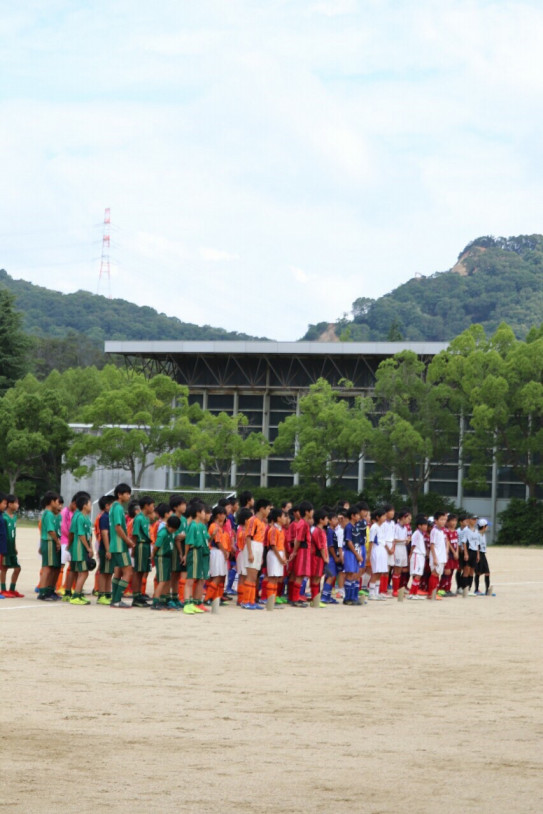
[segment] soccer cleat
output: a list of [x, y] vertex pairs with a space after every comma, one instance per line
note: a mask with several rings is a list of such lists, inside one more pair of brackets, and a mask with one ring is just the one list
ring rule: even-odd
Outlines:
[[194, 615], [196, 612], [192, 603], [186, 603], [183, 608], [183, 613], [189, 615]]
[[72, 595], [70, 594], [66, 594], [66, 593], [61, 597], [61, 601], [66, 602], [70, 602]]
[[293, 606], [296, 607], [306, 608], [308, 607], [308, 603], [302, 600], [298, 600], [293, 603]]
[[16, 598], [24, 598], [24, 595], [15, 590], [14, 592], [13, 590], [13, 596]]
[[96, 604], [103, 605], [110, 605], [112, 601], [105, 596], [100, 596], [102, 597], [99, 597]]
[[12, 590], [7, 590], [3, 592], [4, 597], [7, 598], [15, 598], [16, 595], [15, 592], [11, 591]]
[[194, 612], [196, 614], [198, 614], [206, 612], [202, 606], [200, 605], [193, 604]]
[[255, 610], [255, 606], [253, 604], [249, 603], [243, 603], [239, 606], [243, 609], [248, 610]]
[[180, 610], [179, 609], [175, 601], [170, 600], [166, 605], [166, 609], [176, 611]]
[[4, 599], [6, 598], [0, 591], [0, 599]]
[[80, 597], [83, 599], [84, 604], [89, 605], [91, 604], [90, 600], [88, 599], [84, 596]]
[[492, 585], [486, 590], [485, 595], [488, 596], [495, 596], [495, 594], [493, 592], [493, 587]]
[[437, 592], [438, 595], [442, 597], [446, 595], [446, 591], [442, 589], [439, 589]]
[[70, 604], [83, 606], [89, 604], [89, 603], [82, 598], [78, 597], [73, 597], [69, 600]]
[[54, 595], [48, 594], [48, 595], [41, 596], [43, 597], [38, 596], [38, 599], [42, 599], [42, 601], [54, 602], [56, 601], [53, 596]]
[[158, 604], [153, 604], [150, 606], [150, 610], [158, 611], [162, 611], [166, 609], [165, 608], [164, 605], [160, 604], [156, 603]]
[[110, 607], [113, 608], [120, 608], [125, 609], [130, 608], [130, 605], [121, 600], [116, 602], [111, 602]]
[[201, 602], [195, 605], [196, 609], [201, 611], [202, 612], [210, 612], [210, 608], [207, 607]]
[[474, 592], [474, 596], [482, 596], [484, 595], [482, 591], [477, 590]]
[[56, 590], [57, 595], [64, 596], [65, 592], [65, 588], [63, 587], [61, 587]]

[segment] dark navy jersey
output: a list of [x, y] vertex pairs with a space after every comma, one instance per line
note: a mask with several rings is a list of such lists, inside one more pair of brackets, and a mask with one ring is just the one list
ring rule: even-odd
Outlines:
[[339, 557], [339, 547], [337, 537], [335, 530], [328, 526], [326, 529], [327, 540], [327, 544], [328, 548], [333, 548], [336, 555]]
[[353, 543], [357, 552], [359, 553], [366, 542], [366, 529], [367, 525], [364, 520], [360, 520], [355, 523], [353, 530]]

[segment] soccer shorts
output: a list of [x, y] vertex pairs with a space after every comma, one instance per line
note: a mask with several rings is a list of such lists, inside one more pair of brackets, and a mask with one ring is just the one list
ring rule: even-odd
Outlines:
[[[171, 553], [172, 553], [171, 561], [172, 567], [172, 572], [175, 573], [181, 572], [183, 569], [183, 567], [179, 553], [175, 544], [174, 543], [174, 547]], [[184, 544], [182, 544], [181, 547], [184, 555]]]
[[360, 567], [358, 560], [353, 552], [349, 548], [344, 548], [344, 571], [347, 573], [357, 573]]
[[112, 563], [114, 568], [125, 568], [131, 566], [131, 559], [127, 550], [122, 552], [111, 552], [111, 558], [110, 562]]
[[157, 582], [166, 582], [170, 580], [172, 571], [172, 562], [171, 557], [167, 556], [155, 556], [156, 576]]
[[293, 563], [293, 574], [296, 578], [303, 577], [309, 577], [311, 573], [311, 553], [309, 548], [299, 548]]
[[239, 552], [236, 559], [236, 569], [239, 576], [247, 576], [246, 552], [245, 548]]
[[394, 554], [394, 565], [397, 567], [401, 567], [403, 568], [408, 566], [407, 548], [405, 544], [396, 544]]
[[266, 561], [266, 565], [267, 573], [268, 577], [273, 578], [282, 578], [284, 575], [284, 566], [279, 560], [275, 553], [270, 549], [267, 554]]
[[480, 557], [479, 561], [476, 565], [476, 573], [480, 575], [489, 573], [489, 568], [487, 558], [485, 552], [480, 552]]
[[313, 578], [319, 578], [323, 576], [324, 570], [324, 563], [323, 558], [312, 553], [311, 560], [311, 569], [310, 576]]
[[57, 548], [55, 542], [49, 538], [48, 540], [42, 540], [40, 548], [42, 559], [42, 567], [60, 568], [61, 564], [61, 553]]
[[73, 572], [78, 573], [83, 573], [89, 571], [87, 560], [76, 561], [72, 560], [70, 567]]
[[459, 561], [454, 558], [455, 557], [450, 557], [447, 561], [444, 567], [448, 570], [454, 570], [458, 568], [459, 566]]
[[61, 564], [64, 565], [71, 562], [71, 554], [69, 550], [68, 544], [61, 544]]
[[223, 552], [218, 548], [211, 548], [209, 560], [209, 573], [211, 578], [218, 577], [224, 577], [227, 575], [228, 563], [224, 556]]
[[445, 563], [443, 562], [435, 561], [430, 553], [429, 561], [429, 565], [432, 572], [436, 572], [438, 576], [442, 576], [444, 571]]
[[207, 554], [203, 548], [195, 548], [190, 546], [187, 553], [187, 579], [207, 579], [209, 572], [209, 549], [207, 549]]
[[345, 569], [341, 563], [336, 563], [334, 559], [330, 558], [329, 562], [325, 567], [325, 573], [327, 577], [337, 578], [340, 573]]
[[[148, 543], [140, 543], [135, 546], [134, 563], [135, 571], [139, 573], [147, 573], [151, 571], [151, 545]], [[172, 571], [173, 569], [173, 557], [172, 559]]]
[[259, 571], [262, 567], [264, 551], [264, 547], [263, 543], [252, 540], [251, 544], [253, 559], [252, 563], [249, 559], [248, 546], [246, 545], [244, 550], [245, 552], [245, 557], [246, 567], [252, 569]]
[[469, 568], [476, 569], [477, 565], [477, 554], [478, 554], [477, 550], [468, 549], [468, 562], [467, 564]]
[[106, 552], [103, 550], [99, 552], [99, 570], [102, 575], [112, 575], [114, 571], [113, 560], [112, 558], [108, 559], [106, 557]]
[[359, 568], [360, 572], [365, 570], [367, 558], [366, 553], [366, 546], [362, 545], [359, 552], [361, 556], [361, 563], [359, 564]]
[[2, 567], [6, 569], [12, 569], [21, 568], [18, 560], [17, 554], [11, 552], [4, 555], [2, 559]]
[[371, 555], [371, 566], [373, 574], [383, 573], [388, 573], [388, 555], [384, 546], [378, 545], [373, 545]]
[[410, 574], [413, 576], [422, 576], [424, 573], [426, 559], [425, 555], [415, 551], [412, 551], [410, 559]]
[[387, 569], [394, 566], [394, 552], [393, 554], [389, 554], [387, 551]]

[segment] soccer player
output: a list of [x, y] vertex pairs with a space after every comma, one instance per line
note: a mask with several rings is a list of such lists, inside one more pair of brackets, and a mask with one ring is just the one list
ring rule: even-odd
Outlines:
[[134, 544], [133, 552], [134, 562], [134, 572], [132, 578], [132, 584], [133, 596], [132, 607], [148, 607], [148, 599], [142, 595], [142, 578], [151, 571], [151, 542], [149, 534], [150, 521], [154, 514], [154, 500], [149, 496], [144, 496], [139, 500], [140, 512], [135, 516], [132, 531], [132, 540]]
[[[4, 520], [4, 513], [7, 507], [7, 496], [0, 492], [0, 563], [3, 563], [3, 559], [7, 553], [7, 527]], [[0, 598], [5, 598], [3, 593], [0, 591]]]
[[332, 590], [339, 573], [343, 570], [343, 558], [342, 549], [339, 548], [337, 534], [337, 530], [339, 526], [339, 518], [336, 510], [329, 510], [329, 522], [326, 529], [328, 553], [328, 561], [325, 567], [325, 579], [321, 597], [321, 601], [326, 604], [337, 604], [337, 600], [332, 597]]
[[209, 573], [209, 557], [208, 534], [206, 523], [207, 508], [203, 502], [194, 502], [186, 511], [193, 517], [188, 527], [185, 541], [186, 553], [187, 576], [185, 587], [183, 613], [188, 614], [200, 613], [207, 609], [202, 605], [202, 598], [203, 584]]
[[173, 513], [168, 516], [165, 524], [159, 529], [152, 553], [155, 562], [157, 578], [151, 609], [156, 610], [179, 610], [178, 606], [171, 600], [171, 568], [172, 554], [175, 542], [175, 537], [179, 530], [181, 523], [180, 518]]
[[[327, 566], [329, 557], [326, 531], [329, 521], [328, 512], [324, 509], [320, 509], [314, 515], [314, 525], [311, 534], [311, 599], [313, 600], [320, 594], [321, 581], [324, 571], [325, 566]], [[327, 603], [320, 603], [322, 607]]]
[[311, 574], [311, 525], [313, 521], [313, 516], [314, 510], [312, 504], [308, 501], [302, 501], [298, 507], [300, 519], [295, 526], [295, 535], [293, 548], [288, 561], [293, 562], [293, 572], [294, 580], [292, 588], [292, 605], [295, 607], [307, 607], [307, 603], [302, 600], [300, 594], [301, 586], [304, 579], [308, 579]]
[[110, 529], [110, 550], [114, 571], [112, 582], [112, 601], [109, 607], [116, 608], [129, 608], [130, 605], [122, 601], [123, 594], [133, 574], [133, 568], [131, 563], [130, 552], [134, 545], [132, 539], [128, 536], [125, 510], [130, 501], [132, 489], [127, 483], [119, 483], [114, 490], [114, 501], [111, 505], [109, 513]]
[[360, 527], [356, 525], [360, 519], [358, 507], [353, 506], [344, 510], [345, 521], [344, 528], [343, 550], [345, 577], [345, 597], [343, 601], [343, 605], [363, 605], [362, 601], [358, 599], [359, 581], [359, 571], [362, 565], [363, 561], [361, 550], [362, 537]]
[[430, 548], [429, 563], [431, 571], [431, 575], [429, 579], [428, 594], [428, 599], [442, 599], [437, 593], [440, 579], [443, 574], [445, 565], [448, 559], [447, 540], [444, 530], [447, 518], [446, 512], [439, 511], [434, 514], [434, 525], [430, 534]]
[[110, 495], [104, 495], [99, 500], [99, 509], [102, 510], [98, 520], [99, 536], [98, 554], [100, 575], [99, 576], [98, 597], [97, 604], [106, 605], [110, 605], [112, 600], [112, 582], [113, 570], [112, 556], [110, 550], [110, 534], [109, 511], [114, 497]]
[[225, 590], [225, 596], [229, 597], [234, 595], [233, 587], [237, 573], [236, 566], [236, 539], [237, 529], [236, 516], [239, 510], [239, 501], [235, 496], [231, 496], [225, 500], [225, 507], [227, 510], [227, 523], [229, 523], [231, 530], [231, 540], [227, 586]]
[[345, 581], [344, 558], [344, 528], [349, 519], [345, 515], [346, 510], [341, 506], [337, 506], [338, 524], [335, 529], [338, 549], [341, 559], [341, 567], [338, 571], [336, 582], [337, 582], [336, 600], [343, 600], [345, 597], [344, 585]]
[[58, 526], [56, 517], [58, 516], [60, 495], [56, 492], [48, 491], [44, 496], [42, 505], [44, 510], [41, 517], [40, 544], [40, 550], [42, 558], [42, 570], [40, 574], [40, 580], [37, 599], [44, 601], [56, 601], [57, 597], [53, 591], [60, 568], [60, 539], [58, 533]]
[[236, 567], [238, 575], [238, 587], [237, 606], [245, 605], [246, 594], [245, 583], [247, 575], [246, 550], [246, 534], [248, 522], [252, 516], [252, 511], [246, 508], [239, 511], [237, 517], [236, 547], [237, 551], [236, 560]]
[[75, 576], [75, 582], [69, 604], [78, 605], [89, 605], [90, 601], [83, 596], [83, 588], [88, 576], [88, 559], [92, 557], [92, 529], [90, 516], [92, 508], [91, 499], [85, 495], [81, 495], [76, 502], [76, 522], [74, 532], [74, 539], [70, 545], [71, 567]]
[[271, 507], [270, 501], [262, 497], [254, 504], [255, 514], [249, 519], [246, 530], [245, 548], [246, 554], [245, 560], [247, 568], [247, 577], [245, 583], [245, 602], [242, 607], [246, 609], [261, 609], [256, 600], [256, 592], [258, 576], [263, 564], [265, 537], [266, 539], [267, 520]]
[[[25, 596], [18, 592], [16, 588], [17, 582], [21, 569], [18, 559], [18, 553], [16, 545], [16, 529], [17, 513], [19, 508], [19, 504], [17, 496], [9, 493], [6, 498], [7, 507], [3, 514], [7, 535], [7, 552], [2, 557], [0, 590], [3, 595], [10, 598], [22, 598]], [[12, 578], [10, 584], [9, 589], [6, 588], [7, 580], [7, 571], [13, 568]]]
[[380, 591], [381, 581], [383, 576], [388, 577], [388, 554], [386, 542], [387, 537], [385, 525], [386, 515], [385, 509], [376, 509], [372, 514], [373, 523], [370, 530], [370, 536], [372, 547], [370, 556], [372, 572], [369, 585], [369, 600], [385, 600], [386, 596]]
[[277, 595], [278, 587], [283, 581], [287, 562], [285, 554], [285, 528], [288, 522], [288, 514], [282, 509], [272, 508], [268, 516], [270, 525], [267, 542], [266, 566], [268, 583], [268, 599], [273, 597], [276, 604], [278, 603]]
[[73, 542], [75, 525], [74, 516], [77, 511], [76, 503], [78, 498], [84, 495], [91, 497], [86, 491], [79, 491], [73, 497], [69, 505], [61, 509], [60, 518], [61, 561], [61, 568], [66, 564], [66, 571], [64, 581], [64, 586], [62, 592], [64, 601], [70, 601], [75, 575], [73, 570], [70, 566], [71, 557], [70, 550], [70, 544]]
[[174, 543], [171, 561], [171, 601], [178, 609], [182, 609], [183, 605], [180, 599], [184, 592], [184, 586], [186, 578], [185, 559], [185, 541], [187, 525], [185, 514], [187, 507], [186, 498], [181, 495], [170, 495], [169, 504], [171, 511], [180, 519], [180, 525]]
[[210, 550], [209, 569], [209, 577], [205, 601], [210, 606], [215, 598], [221, 599], [224, 591], [224, 583], [226, 576], [230, 542], [230, 532], [225, 528], [226, 518], [226, 509], [219, 505], [212, 510], [211, 522], [208, 530]]
[[464, 580], [464, 568], [468, 565], [464, 558], [464, 553], [467, 546], [467, 537], [469, 529], [468, 524], [468, 515], [462, 513], [459, 517], [458, 548], [458, 567], [456, 574], [457, 595], [463, 594]]
[[394, 531], [394, 562], [393, 585], [393, 596], [397, 598], [400, 587], [405, 587], [405, 585], [401, 585], [402, 574], [409, 573], [409, 567], [407, 551], [407, 547], [410, 537], [408, 529], [411, 521], [411, 511], [404, 509], [400, 511]]
[[[483, 595], [479, 590], [479, 586], [480, 576], [484, 576], [485, 580], [485, 596], [492, 596], [492, 588], [490, 584], [490, 574], [489, 567], [486, 555], [487, 546], [486, 539], [486, 532], [488, 528], [488, 521], [484, 518], [478, 518], [477, 525], [480, 539], [479, 548], [479, 559], [476, 566], [475, 577], [475, 595]], [[9, 504], [8, 509], [9, 512]]]
[[415, 518], [415, 524], [416, 528], [411, 540], [410, 567], [410, 572], [412, 579], [411, 587], [408, 599], [423, 599], [419, 594], [420, 581], [425, 569], [426, 561], [426, 544], [425, 537], [428, 527], [428, 523], [427, 519], [424, 515], [420, 514]]
[[458, 568], [459, 552], [458, 533], [457, 529], [458, 519], [458, 515], [450, 513], [447, 517], [445, 529], [445, 534], [447, 539], [448, 557], [442, 578], [441, 578], [438, 592], [442, 595], [451, 597], [456, 595], [451, 591], [453, 573]]
[[382, 575], [380, 581], [380, 594], [387, 595], [389, 585], [394, 566], [394, 552], [395, 548], [394, 544], [395, 528], [396, 524], [395, 519], [395, 507], [391, 504], [387, 504], [383, 507], [386, 514], [385, 521], [383, 525], [384, 537], [387, 554], [387, 559], [388, 567], [386, 575]]
[[462, 536], [463, 544], [464, 563], [463, 576], [463, 597], [466, 598], [473, 583], [473, 579], [480, 556], [479, 552], [480, 540], [480, 536], [476, 528], [477, 518], [473, 515], [468, 515], [468, 525], [466, 533]]

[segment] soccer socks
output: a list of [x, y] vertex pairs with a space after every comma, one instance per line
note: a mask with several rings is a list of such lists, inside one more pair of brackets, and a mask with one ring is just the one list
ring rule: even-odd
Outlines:
[[330, 583], [325, 582], [323, 587], [322, 594], [322, 601], [326, 602], [327, 600], [328, 602], [331, 598], [332, 586]]
[[311, 584], [311, 596], [313, 600], [319, 593], [320, 591], [320, 585], [318, 584]]
[[439, 577], [433, 574], [432, 574], [429, 579], [428, 591], [430, 595], [434, 592], [433, 591], [437, 589], [439, 585]]
[[382, 574], [380, 577], [380, 585], [379, 592], [383, 594], [386, 594], [388, 590], [388, 574]]
[[112, 603], [115, 604], [121, 600], [124, 593], [128, 585], [128, 581], [121, 579], [115, 579], [115, 577], [112, 581]]
[[400, 582], [401, 576], [400, 574], [394, 574], [392, 579], [393, 593], [395, 595], [397, 594], [400, 586]]
[[205, 601], [213, 601], [217, 594], [217, 586], [212, 582], [208, 582], [207, 589], [205, 595]]
[[420, 583], [420, 579], [418, 576], [414, 576], [413, 579], [410, 591], [410, 595], [417, 595]]
[[478, 592], [479, 590], [479, 583], [480, 579], [479, 574], [476, 574], [475, 577], [475, 592]]

